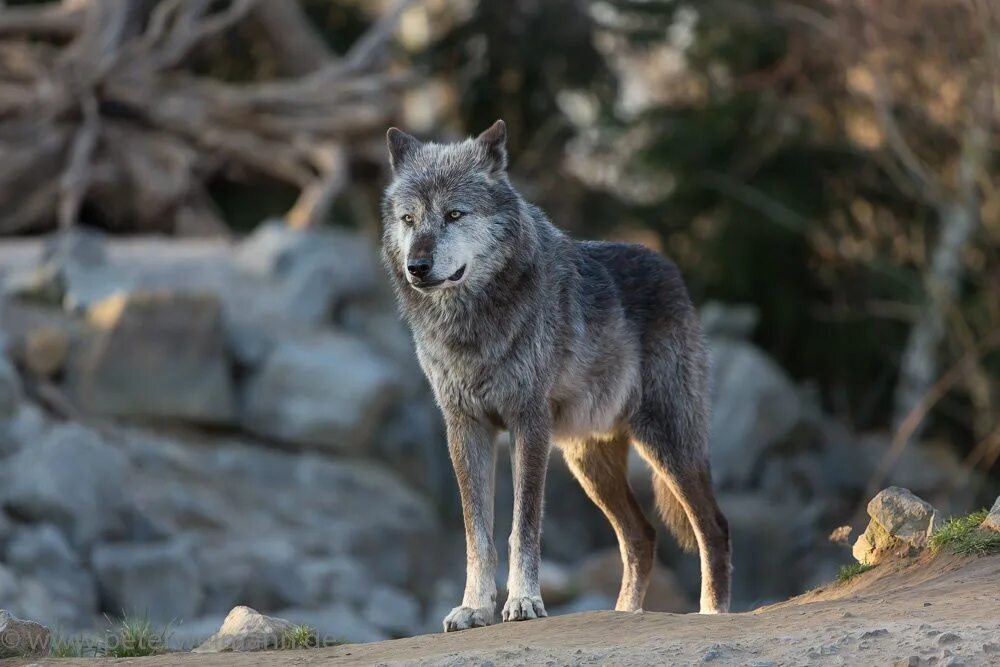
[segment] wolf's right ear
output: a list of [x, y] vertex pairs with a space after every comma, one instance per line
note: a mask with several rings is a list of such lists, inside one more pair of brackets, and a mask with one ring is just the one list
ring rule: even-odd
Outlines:
[[491, 127], [481, 133], [476, 140], [486, 146], [487, 154], [494, 171], [501, 172], [507, 168], [507, 154], [506, 147], [507, 131], [505, 122], [502, 120], [497, 120]]
[[418, 139], [394, 127], [390, 127], [387, 132], [386, 138], [389, 152], [390, 164], [394, 172], [399, 171], [406, 160], [416, 149], [420, 147], [421, 143]]

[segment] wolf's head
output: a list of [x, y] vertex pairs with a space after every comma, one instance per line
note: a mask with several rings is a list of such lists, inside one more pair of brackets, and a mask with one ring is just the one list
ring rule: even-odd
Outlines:
[[513, 251], [510, 241], [517, 236], [520, 215], [518, 199], [506, 176], [506, 127], [503, 121], [498, 122], [474, 139], [449, 144], [425, 143], [395, 128], [388, 129], [387, 140], [393, 177], [383, 199], [383, 252], [389, 268], [399, 282], [426, 294], [483, 284], [499, 274]]

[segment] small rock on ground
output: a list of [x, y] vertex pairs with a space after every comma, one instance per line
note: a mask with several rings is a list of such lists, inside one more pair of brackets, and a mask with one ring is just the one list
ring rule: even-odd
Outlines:
[[51, 637], [49, 629], [35, 622], [18, 619], [5, 610], [0, 610], [0, 658], [29, 657], [48, 653]]
[[981, 525], [982, 528], [1000, 532], [1000, 497], [999, 495], [991, 510], [986, 518]]
[[287, 636], [296, 626], [291, 622], [280, 618], [266, 616], [246, 606], [237, 606], [228, 614], [219, 630], [201, 645], [194, 649], [194, 653], [211, 653], [232, 651], [239, 652], [260, 650], [280, 647]]

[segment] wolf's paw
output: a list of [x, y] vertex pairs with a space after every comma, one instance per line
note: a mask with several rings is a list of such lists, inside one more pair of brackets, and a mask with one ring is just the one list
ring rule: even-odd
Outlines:
[[482, 627], [492, 625], [494, 621], [494, 609], [490, 607], [473, 608], [460, 606], [453, 609], [446, 617], [443, 622], [444, 632], [453, 632], [478, 627]]
[[548, 616], [541, 597], [535, 596], [531, 597], [510, 597], [505, 604], [502, 613], [502, 618], [504, 622], [513, 621], [524, 621]]

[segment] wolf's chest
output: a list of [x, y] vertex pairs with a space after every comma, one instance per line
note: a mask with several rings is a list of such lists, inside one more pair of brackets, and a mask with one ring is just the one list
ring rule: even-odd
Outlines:
[[545, 374], [545, 364], [522, 354], [510, 354], [500, 360], [482, 350], [468, 349], [457, 350], [450, 347], [426, 345], [417, 345], [418, 358], [441, 406], [459, 406], [466, 412], [485, 415], [506, 412], [529, 394], [533, 393]]

